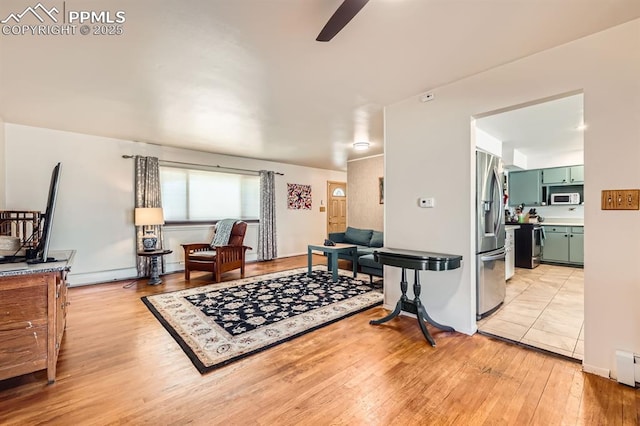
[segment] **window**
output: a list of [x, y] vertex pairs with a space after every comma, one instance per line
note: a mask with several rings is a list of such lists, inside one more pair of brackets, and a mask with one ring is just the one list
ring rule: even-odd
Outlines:
[[199, 221], [214, 221], [226, 218], [235, 218], [245, 220], [259, 220], [260, 196], [260, 183], [259, 176], [243, 174], [160, 166], [160, 177], [162, 200], [164, 214], [166, 222]]

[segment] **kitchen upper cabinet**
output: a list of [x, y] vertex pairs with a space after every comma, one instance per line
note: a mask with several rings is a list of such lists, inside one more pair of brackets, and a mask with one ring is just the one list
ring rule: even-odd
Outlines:
[[569, 182], [572, 183], [583, 183], [584, 181], [584, 167], [585, 166], [582, 165], [578, 166], [573, 166], [569, 168]]
[[551, 168], [542, 170], [542, 185], [557, 185], [583, 183], [584, 181], [584, 166], [580, 165], [579, 166], [563, 167]]
[[542, 172], [542, 184], [546, 185], [553, 184], [563, 184], [568, 182], [569, 176], [568, 177], [569, 172], [567, 167], [561, 167], [557, 168], [543, 169]]
[[541, 205], [542, 198], [541, 175], [541, 170], [529, 170], [527, 171], [516, 171], [508, 173], [509, 187], [509, 204], [512, 205], [525, 204], [525, 206], [537, 206]]
[[584, 227], [574, 227], [556, 226], [544, 225], [545, 237], [542, 256], [542, 260], [547, 262], [584, 265]]

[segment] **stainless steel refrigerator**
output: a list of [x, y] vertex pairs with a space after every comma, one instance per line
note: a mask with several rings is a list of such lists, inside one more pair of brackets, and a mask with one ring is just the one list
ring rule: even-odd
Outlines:
[[506, 290], [505, 267], [505, 246], [504, 207], [502, 183], [503, 178], [501, 158], [482, 151], [476, 151], [476, 254], [477, 320], [488, 316], [501, 306], [504, 301]]

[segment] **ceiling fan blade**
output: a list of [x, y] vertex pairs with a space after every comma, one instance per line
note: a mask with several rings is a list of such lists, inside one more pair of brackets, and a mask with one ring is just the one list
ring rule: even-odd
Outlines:
[[346, 24], [350, 22], [353, 17], [360, 11], [369, 0], [345, 0], [338, 8], [328, 21], [321, 31], [315, 41], [327, 42], [331, 40]]

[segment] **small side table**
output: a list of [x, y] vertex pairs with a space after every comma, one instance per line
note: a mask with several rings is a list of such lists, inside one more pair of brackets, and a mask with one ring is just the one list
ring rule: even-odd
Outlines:
[[172, 253], [172, 250], [156, 249], [158, 250], [144, 251], [138, 251], [138, 256], [149, 257], [151, 258], [151, 266], [150, 277], [148, 285], [158, 285], [162, 283], [162, 281], [159, 276], [158, 265], [158, 257], [166, 255]]
[[[394, 310], [388, 315], [382, 318], [369, 321], [373, 325], [380, 325], [396, 317], [403, 311], [414, 314], [424, 336], [434, 348], [437, 344], [428, 331], [424, 321], [443, 331], [455, 331], [452, 327], [438, 323], [430, 317], [420, 299], [421, 287], [419, 271], [423, 270], [432, 271], [443, 271], [456, 269], [461, 266], [462, 256], [456, 255], [409, 250], [385, 248], [379, 248], [374, 251], [374, 259], [384, 265], [394, 266], [402, 268], [400, 287], [401, 287], [401, 297], [398, 301]], [[408, 285], [406, 269], [414, 269], [414, 283], [413, 287], [414, 299], [410, 300], [407, 294]]]

